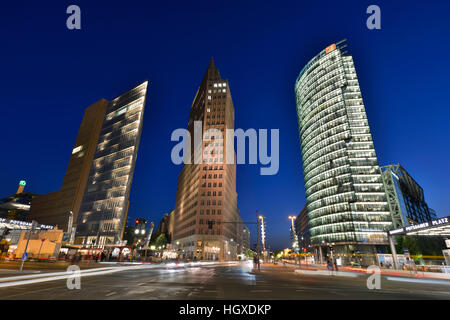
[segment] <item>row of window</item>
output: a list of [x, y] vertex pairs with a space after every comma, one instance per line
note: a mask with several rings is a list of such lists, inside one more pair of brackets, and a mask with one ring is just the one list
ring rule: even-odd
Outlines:
[[[206, 200], [206, 206], [212, 206], [210, 205], [215, 206], [216, 204], [216, 200]], [[205, 200], [201, 200], [200, 203], [200, 205], [204, 206], [205, 204]], [[218, 200], [217, 203], [218, 206], [221, 206], [222, 205], [222, 201], [220, 200]]]
[[217, 215], [221, 215], [221, 209], [210, 209], [212, 210], [208, 209], [205, 210], [203, 209], [200, 210], [200, 215], [204, 215], [206, 211], [206, 215], [215, 215], [217, 212]]

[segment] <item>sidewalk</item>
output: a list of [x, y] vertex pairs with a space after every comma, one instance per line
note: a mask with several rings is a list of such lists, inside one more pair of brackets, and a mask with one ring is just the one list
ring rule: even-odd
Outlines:
[[[300, 274], [332, 276], [330, 272], [327, 268], [325, 264], [301, 264], [301, 265], [289, 262], [284, 263], [282, 262], [277, 262], [277, 264], [261, 264], [261, 269], [260, 271], [253, 269], [251, 273], [256, 274], [266, 272], [291, 272]], [[406, 271], [402, 270], [381, 269], [381, 275], [386, 276], [397, 276], [407, 278], [418, 278], [427, 279], [446, 280], [450, 280], [450, 274], [443, 273]], [[366, 268], [358, 268], [347, 266], [342, 266], [336, 271], [332, 271], [334, 276], [356, 277], [368, 274]]]

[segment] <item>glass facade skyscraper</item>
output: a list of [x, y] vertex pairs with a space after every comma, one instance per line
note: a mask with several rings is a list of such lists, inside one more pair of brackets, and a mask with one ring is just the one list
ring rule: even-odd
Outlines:
[[319, 249], [327, 248], [343, 255], [357, 252], [374, 254], [376, 245], [387, 245], [387, 230], [391, 229], [392, 223], [379, 167], [352, 56], [345, 51], [346, 45], [345, 40], [325, 48], [303, 68], [296, 81], [295, 89], [305, 188], [312, 243]]
[[83, 198], [77, 223], [77, 243], [103, 245], [112, 244], [121, 239], [125, 225], [128, 211], [128, 202], [143, 122], [144, 109], [148, 83], [147, 81], [109, 102], [103, 124], [100, 133]]

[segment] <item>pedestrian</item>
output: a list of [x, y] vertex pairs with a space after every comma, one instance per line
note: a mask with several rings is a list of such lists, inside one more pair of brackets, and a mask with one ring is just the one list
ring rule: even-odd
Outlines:
[[328, 259], [327, 264], [327, 268], [331, 276], [333, 273], [333, 265], [331, 259]]
[[257, 258], [256, 254], [253, 258], [253, 268], [256, 269], [257, 267]]
[[338, 269], [337, 262], [335, 259], [334, 264], [335, 270], [337, 273]]

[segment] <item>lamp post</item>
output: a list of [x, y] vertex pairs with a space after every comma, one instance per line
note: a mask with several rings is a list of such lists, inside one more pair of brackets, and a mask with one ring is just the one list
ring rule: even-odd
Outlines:
[[69, 244], [73, 244], [74, 240], [75, 233], [76, 227], [73, 227], [73, 211], [69, 211], [69, 218], [67, 232], [69, 235]]
[[[290, 216], [288, 217], [291, 221], [291, 227], [293, 243], [292, 246], [294, 250], [294, 253], [298, 253], [299, 251], [299, 245], [297, 236], [295, 230], [295, 226], [294, 222], [296, 219], [296, 217], [294, 216]], [[301, 263], [300, 260], [299, 258], [299, 263]]]
[[29, 241], [31, 237], [31, 233], [34, 232], [37, 226], [37, 221], [34, 221], [33, 219], [32, 223], [30, 231], [29, 231], [27, 240], [25, 248], [20, 267], [20, 272], [21, 270], [22, 272], [24, 263], [27, 258], [27, 249], [29, 242]]
[[294, 216], [290, 216], [288, 217], [291, 221], [291, 227], [293, 239], [293, 243], [294, 251], [298, 251], [299, 245], [297, 236], [295, 230], [295, 226], [294, 222], [296, 219], [296, 217]]
[[259, 215], [258, 219], [262, 220], [261, 221], [261, 239], [262, 251], [264, 254], [265, 250], [265, 227], [264, 216], [260, 215]]
[[40, 257], [40, 251], [41, 253], [42, 246], [45, 240], [45, 238], [42, 238], [41, 241], [40, 249], [39, 250], [37, 258], [38, 256], [38, 261]]

